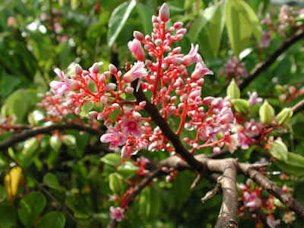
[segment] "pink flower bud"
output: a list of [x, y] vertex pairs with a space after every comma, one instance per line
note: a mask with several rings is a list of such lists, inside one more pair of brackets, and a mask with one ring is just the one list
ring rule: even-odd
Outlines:
[[75, 72], [77, 75], [81, 75], [83, 71], [80, 65], [76, 64], [75, 68]]
[[135, 31], [134, 31], [133, 35], [135, 39], [136, 39], [140, 41], [144, 40], [144, 36], [141, 32]]
[[174, 23], [174, 28], [176, 29], [180, 29], [183, 25], [183, 23], [181, 22], [178, 22]]
[[167, 4], [168, 3], [164, 3], [161, 7], [159, 11], [159, 17], [161, 21], [166, 22], [169, 20], [170, 15], [169, 8]]
[[111, 74], [116, 74], [117, 72], [117, 68], [112, 64], [109, 65], [109, 70]]
[[140, 42], [138, 39], [133, 39], [133, 41], [131, 41], [128, 43], [128, 47], [134, 57], [139, 61], [143, 61], [145, 56], [145, 54]]
[[97, 62], [96, 64], [95, 62], [89, 70], [91, 73], [95, 73], [95, 74], [99, 73], [99, 70], [100, 66], [104, 63], [102, 62]]

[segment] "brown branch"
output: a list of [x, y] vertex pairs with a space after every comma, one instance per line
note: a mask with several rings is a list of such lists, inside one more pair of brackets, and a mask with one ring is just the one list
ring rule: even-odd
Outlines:
[[296, 113], [300, 113], [299, 112], [304, 110], [304, 100], [302, 100], [296, 104], [292, 107], [293, 115], [298, 114]]
[[86, 132], [95, 135], [99, 136], [98, 135], [102, 134], [102, 132], [94, 128], [87, 126], [80, 125], [76, 124], [55, 124], [53, 125], [30, 129], [31, 130], [26, 130], [18, 134], [12, 136], [6, 140], [1, 142], [0, 143], [0, 150], [4, 150], [10, 147], [19, 142], [21, 142], [29, 138], [36, 136], [40, 134], [49, 134], [54, 131], [57, 130], [68, 130], [72, 129]]
[[[154, 178], [155, 178], [163, 174], [164, 174], [160, 166], [159, 168], [158, 168], [150, 173], [143, 179], [142, 179], [140, 183], [135, 186], [133, 190], [127, 197], [126, 201], [128, 202], [126, 206], [127, 207], [128, 207], [133, 203], [136, 196], [140, 194], [140, 192], [152, 182]], [[118, 223], [116, 220], [111, 219], [109, 225], [108, 223], [108, 228], [113, 228], [117, 227]]]
[[216, 227], [220, 228], [223, 227], [238, 227], [238, 224], [236, 220], [237, 216], [238, 202], [238, 194], [237, 190], [236, 181], [237, 171], [236, 162], [234, 161], [229, 160], [229, 162], [225, 162], [226, 164], [223, 174], [220, 179], [219, 182], [221, 185], [222, 190], [223, 194], [223, 199], [220, 211], [217, 222]]
[[[292, 197], [292, 195], [283, 192], [281, 188], [279, 187], [260, 172], [255, 168], [260, 168], [265, 165], [250, 164], [240, 163], [232, 159], [221, 159], [217, 160], [206, 158], [206, 155], [198, 155], [194, 157], [205, 166], [206, 171], [213, 172], [219, 172], [224, 171], [223, 168], [230, 162], [236, 162], [239, 171], [246, 175], [266, 190], [277, 198], [291, 210], [295, 212], [303, 221], [304, 219], [304, 208], [302, 204]], [[189, 165], [179, 158], [175, 156], [176, 157], [170, 157], [166, 159], [159, 164], [170, 168], [174, 168], [179, 170], [192, 169]]]
[[270, 67], [277, 59], [278, 57], [294, 44], [298, 41], [304, 38], [304, 30], [302, 29], [303, 30], [300, 29], [294, 34], [282, 43], [280, 47], [273, 52], [265, 61], [256, 65], [255, 67], [247, 77], [241, 82], [239, 86], [240, 90], [244, 90], [250, 83], [264, 71]]
[[294, 199], [291, 194], [283, 192], [281, 188], [279, 187], [260, 172], [250, 167], [250, 165], [246, 164], [239, 164], [240, 169], [244, 174], [248, 176], [258, 184], [268, 191], [269, 193], [273, 195], [277, 198], [285, 205], [291, 210], [293, 210], [303, 221], [304, 219], [304, 209], [303, 205]]
[[194, 169], [200, 172], [201, 172], [205, 169], [184, 146], [181, 142], [179, 138], [172, 130], [166, 121], [160, 114], [158, 110], [146, 97], [141, 88], [137, 89], [138, 81], [139, 80], [136, 80], [132, 82], [132, 86], [134, 89], [134, 95], [137, 99], [137, 103], [143, 102], [147, 102], [144, 109], [150, 116], [154, 122], [161, 130], [163, 134], [172, 144], [175, 149], [176, 153], [177, 153]]

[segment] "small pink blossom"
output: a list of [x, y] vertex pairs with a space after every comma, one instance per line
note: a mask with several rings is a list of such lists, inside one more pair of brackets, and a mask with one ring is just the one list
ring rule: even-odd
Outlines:
[[213, 72], [207, 68], [205, 64], [202, 62], [198, 62], [196, 65], [195, 69], [191, 75], [191, 78], [195, 80], [196, 80], [204, 76], [205, 75], [213, 75]]
[[15, 17], [11, 16], [7, 18], [7, 26], [10, 27], [16, 27], [17, 25], [17, 23]]
[[257, 92], [248, 92], [249, 98], [249, 100], [248, 101], [250, 106], [260, 104], [263, 100], [262, 98], [258, 97], [258, 96]]
[[100, 137], [100, 141], [103, 143], [110, 143], [110, 147], [112, 148], [116, 148], [124, 144], [126, 140], [126, 136], [121, 132], [114, 128], [109, 128], [107, 132]]
[[136, 62], [133, 66], [123, 77], [124, 81], [129, 82], [131, 82], [137, 79], [138, 78], [142, 78], [148, 75], [146, 68], [145, 70], [145, 68], [143, 63], [141, 62]]
[[191, 44], [191, 48], [188, 54], [187, 55], [183, 57], [182, 62], [185, 66], [189, 66], [197, 62], [201, 59], [200, 55], [198, 53], [199, 46], [197, 45], [193, 46], [195, 45]]
[[110, 207], [110, 213], [111, 219], [115, 220], [119, 222], [124, 218], [124, 214], [125, 210], [123, 208], [119, 207]]
[[264, 32], [262, 36], [262, 40], [260, 45], [261, 45], [262, 48], [265, 48], [269, 46], [271, 41], [271, 33], [269, 32]]
[[139, 136], [141, 133], [140, 125], [140, 121], [136, 119], [125, 119], [127, 120], [123, 120], [122, 127], [123, 130], [126, 135], [130, 135], [131, 134], [135, 136]]
[[267, 218], [267, 225], [271, 228], [276, 228], [278, 224], [279, 225], [280, 224], [280, 220], [275, 220], [274, 216], [271, 214], [272, 215], [268, 215]]
[[143, 61], [145, 57], [144, 49], [142, 47], [141, 43], [138, 39], [134, 38], [136, 39], [133, 39], [133, 41], [129, 41], [128, 43], [128, 47], [134, 57], [139, 61]]
[[262, 202], [260, 198], [257, 194], [256, 192], [250, 192], [250, 193], [246, 191], [243, 195], [244, 199], [243, 202], [244, 200], [244, 206], [249, 208], [250, 210], [254, 210], [260, 207]]
[[61, 81], [55, 81], [55, 80], [50, 83], [50, 86], [55, 95], [60, 95], [67, 92], [71, 89], [71, 84], [72, 84], [70, 79], [69, 79], [65, 76], [64, 72], [57, 68], [53, 70], [55, 71], [54, 72], [60, 77]]

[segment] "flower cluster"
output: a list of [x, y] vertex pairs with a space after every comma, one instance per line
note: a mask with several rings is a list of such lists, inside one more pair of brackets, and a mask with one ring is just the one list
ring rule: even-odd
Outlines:
[[[134, 89], [130, 83], [137, 79], [141, 79], [139, 85], [146, 94], [151, 97], [151, 102], [158, 108], [160, 113], [165, 120], [173, 119], [178, 120], [177, 126], [172, 126], [178, 136], [187, 135], [189, 131], [197, 132], [192, 138], [183, 137], [185, 143], [194, 150], [210, 146], [222, 147], [226, 145], [232, 151], [236, 149], [236, 142], [231, 135], [235, 120], [230, 103], [228, 99], [208, 97], [202, 99], [201, 94], [205, 75], [213, 73], [206, 66], [198, 52], [198, 45], [192, 45], [188, 54], [182, 54], [180, 47], [171, 48], [172, 44], [184, 38], [186, 31], [181, 22], [177, 22], [168, 27], [169, 11], [166, 3], [160, 9], [158, 16], [153, 16], [153, 34], [144, 36], [141, 32], [134, 32], [134, 39], [127, 44], [132, 54], [137, 61], [126, 73], [123, 73], [110, 63], [108, 72], [99, 73], [100, 63], [96, 63], [87, 71], [76, 65], [72, 74], [66, 74], [58, 69], [54, 70], [61, 80], [51, 82], [51, 89], [55, 95], [65, 96], [70, 106], [75, 107], [75, 113], [80, 113], [84, 106], [92, 105], [89, 115], [103, 121], [108, 128], [107, 132], [101, 136], [101, 141], [109, 144], [112, 149], [121, 148], [122, 156], [128, 157], [142, 149], [153, 151], [166, 150], [170, 152], [174, 152], [173, 148], [163, 135], [159, 128], [153, 126], [149, 117], [143, 117], [142, 111], [145, 106], [145, 102], [137, 104], [132, 95]], [[194, 69], [191, 73], [188, 68], [194, 65]], [[116, 84], [111, 82], [111, 78], [116, 78]], [[146, 53], [150, 57], [145, 60]]]
[[[246, 184], [240, 184], [239, 187], [241, 191], [240, 199], [242, 202], [242, 206], [239, 208], [241, 215], [245, 215], [247, 209], [252, 217], [256, 218], [258, 223], [260, 223], [260, 212], [266, 212], [267, 214], [266, 222], [269, 227], [278, 227], [276, 226], [282, 222], [280, 220], [276, 220], [274, 214], [277, 209], [279, 209], [278, 201], [271, 195], [262, 195], [262, 188], [255, 185], [251, 180], [247, 180]], [[284, 223], [291, 224], [295, 219], [294, 213], [290, 211], [285, 211], [283, 218]], [[285, 193], [289, 193], [291, 190], [287, 186], [283, 186], [281, 190]]]
[[292, 30], [297, 29], [304, 24], [303, 23], [302, 21], [304, 17], [304, 9], [301, 9], [297, 10], [290, 7], [286, 5], [283, 5], [280, 10], [278, 17], [277, 23], [274, 23], [271, 19], [270, 14], [267, 14], [265, 18], [262, 20], [262, 24], [264, 24], [266, 28], [267, 29], [263, 32], [262, 39], [260, 46], [263, 48], [265, 48], [269, 46], [271, 42], [271, 39], [273, 35], [273, 33], [277, 33], [283, 36], [287, 36], [286, 35], [290, 29]]

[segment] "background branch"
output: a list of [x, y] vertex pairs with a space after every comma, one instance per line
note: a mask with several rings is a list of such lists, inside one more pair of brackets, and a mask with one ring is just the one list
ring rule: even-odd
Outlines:
[[0, 143], [0, 150], [4, 150], [10, 147], [19, 142], [21, 142], [29, 138], [36, 136], [40, 134], [49, 134], [54, 131], [57, 130], [70, 130], [72, 129], [86, 132], [98, 136], [102, 134], [102, 131], [96, 129], [88, 126], [86, 126], [75, 124], [55, 124], [53, 125], [25, 130], [22, 132], [18, 134], [12, 136], [6, 140], [1, 142]]
[[278, 57], [294, 44], [298, 41], [302, 40], [304, 37], [304, 29], [300, 29], [297, 31], [291, 36], [284, 41], [279, 48], [274, 51], [264, 62], [257, 64], [253, 70], [251, 72], [239, 85], [240, 90], [244, 90], [250, 83], [264, 71], [270, 67], [277, 59]]

